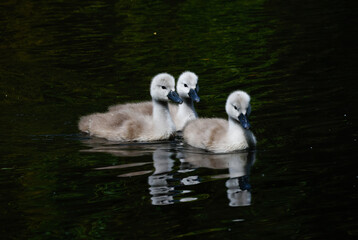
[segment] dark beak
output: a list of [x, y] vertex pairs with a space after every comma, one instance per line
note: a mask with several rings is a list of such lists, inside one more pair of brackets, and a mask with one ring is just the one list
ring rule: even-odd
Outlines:
[[247, 117], [241, 113], [238, 118], [240, 123], [244, 129], [249, 129], [250, 127], [250, 123], [248, 121]]
[[191, 99], [196, 102], [199, 102], [200, 100], [200, 99], [198, 95], [196, 90], [192, 89], [191, 88], [188, 94]]
[[179, 104], [183, 103], [183, 101], [175, 91], [170, 91], [168, 95], [167, 96], [170, 100], [176, 103], [180, 103]]

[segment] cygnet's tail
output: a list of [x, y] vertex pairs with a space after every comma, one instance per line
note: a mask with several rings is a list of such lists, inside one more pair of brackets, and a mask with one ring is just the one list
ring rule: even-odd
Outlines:
[[79, 130], [83, 132], [90, 133], [90, 128], [92, 120], [92, 115], [88, 115], [86, 116], [82, 116], [79, 121], [78, 126]]

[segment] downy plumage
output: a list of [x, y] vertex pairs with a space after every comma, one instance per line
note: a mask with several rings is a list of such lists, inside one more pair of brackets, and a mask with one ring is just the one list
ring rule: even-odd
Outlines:
[[170, 115], [168, 105], [169, 99], [177, 103], [183, 103], [175, 91], [175, 81], [173, 77], [165, 72], [157, 75], [153, 78], [151, 83], [150, 92], [152, 99], [152, 114], [149, 115], [139, 111], [134, 108], [127, 108], [116, 111], [112, 111], [104, 113], [97, 113], [82, 117], [79, 122], [79, 129], [84, 132], [86, 132], [93, 136], [104, 138], [114, 141], [141, 141], [143, 142], [169, 139], [176, 131], [174, 123]]
[[250, 102], [250, 96], [246, 93], [242, 91], [235, 91], [229, 95], [228, 99], [227, 99], [225, 108], [228, 115], [228, 121], [223, 119], [215, 118], [199, 118], [188, 123], [183, 130], [183, 137], [185, 142], [192, 146], [216, 153], [232, 152], [238, 150], [243, 150], [256, 145], [256, 139], [252, 132], [249, 129], [250, 125], [247, 118], [251, 111]]
[[[178, 131], [182, 130], [186, 123], [191, 120], [196, 119], [198, 116], [195, 110], [193, 101], [198, 102], [200, 101], [198, 94], [199, 89], [198, 84], [198, 76], [194, 73], [189, 71], [185, 71], [179, 76], [176, 87], [177, 92], [182, 100], [183, 100], [183, 104], [178, 105], [176, 104], [169, 103], [169, 110], [176, 127], [177, 132]], [[147, 102], [131, 103], [123, 104], [119, 104], [109, 107], [109, 111], [113, 112], [120, 111], [133, 111], [148, 115], [152, 115], [152, 102], [148, 101]]]

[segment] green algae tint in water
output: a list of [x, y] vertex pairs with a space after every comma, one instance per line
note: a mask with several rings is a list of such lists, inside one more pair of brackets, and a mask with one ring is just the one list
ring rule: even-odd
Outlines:
[[[357, 157], [356, 58], [355, 1], [270, 1], [95, 1], [3, 1], [0, 5], [2, 31], [0, 45], [1, 60], [0, 69], [1, 128], [0, 199], [1, 239], [299, 239], [357, 239], [357, 174], [355, 164]], [[177, 77], [186, 69], [199, 75], [201, 101], [195, 105], [199, 116], [226, 118], [224, 106], [228, 93], [239, 88], [250, 93], [253, 111], [249, 119], [259, 144], [257, 151], [222, 155], [210, 154], [184, 145], [179, 141], [151, 144], [120, 144], [86, 136], [77, 130], [78, 117], [89, 113], [105, 111], [109, 105], [130, 101], [149, 100], [150, 79], [159, 72], [168, 72]]]

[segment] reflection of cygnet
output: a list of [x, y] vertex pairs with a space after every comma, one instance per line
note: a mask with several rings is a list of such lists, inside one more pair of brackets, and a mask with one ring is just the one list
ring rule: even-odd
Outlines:
[[[183, 152], [183, 159], [187, 162], [191, 164], [195, 167], [202, 167], [216, 169], [228, 169], [230, 178], [226, 181], [227, 193], [228, 198], [230, 202], [229, 205], [234, 207], [235, 206], [246, 206], [251, 204], [251, 195], [250, 191], [251, 187], [248, 181], [248, 178], [251, 166], [252, 166], [255, 160], [255, 152], [243, 152], [227, 154], [207, 154], [199, 153]], [[197, 179], [197, 176], [191, 176]]]
[[245, 175], [249, 175], [249, 171], [255, 160], [255, 152], [242, 152], [226, 154], [217, 154], [203, 153], [183, 152], [182, 158], [181, 162], [185, 163], [189, 163], [195, 167], [201, 167], [215, 169], [228, 169], [230, 178], [240, 177]]
[[195, 185], [200, 183], [200, 180], [198, 176], [188, 176], [190, 177], [183, 178], [181, 181], [182, 184], [187, 185]]
[[[228, 198], [230, 201], [229, 206], [233, 207], [240, 206], [247, 206], [251, 204], [251, 192], [249, 191], [250, 187], [250, 186], [247, 181], [248, 177], [246, 176], [242, 176], [244, 177], [236, 178], [231, 178], [227, 180], [225, 185], [228, 188], [227, 193]], [[244, 188], [249, 187], [246, 189]]]
[[156, 149], [153, 153], [153, 163], [155, 170], [153, 174], [154, 175], [171, 172], [174, 165], [174, 160], [172, 159], [171, 158], [172, 153], [163, 149]]
[[168, 187], [168, 179], [172, 179], [172, 175], [167, 174], [171, 172], [174, 165], [174, 160], [170, 159], [171, 153], [162, 149], [157, 149], [153, 154], [153, 164], [155, 169], [154, 174], [148, 177], [148, 184], [150, 185], [149, 190], [152, 196], [151, 200], [153, 205], [164, 205], [173, 204], [173, 197], [171, 193], [174, 189], [173, 187]]

